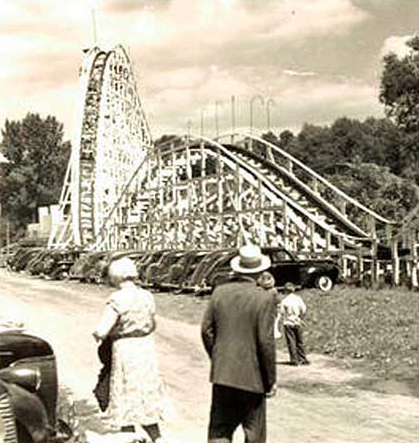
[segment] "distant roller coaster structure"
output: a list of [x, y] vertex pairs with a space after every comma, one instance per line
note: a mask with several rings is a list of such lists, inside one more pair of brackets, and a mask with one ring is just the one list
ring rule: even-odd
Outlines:
[[172, 250], [215, 249], [236, 247], [251, 240], [263, 246], [281, 246], [302, 254], [357, 255], [364, 247], [371, 248], [384, 238], [390, 239], [397, 227], [394, 222], [381, 216], [347, 195], [301, 162], [277, 146], [251, 133], [231, 133], [212, 139], [191, 134], [173, 137], [168, 141], [154, 144], [140, 100], [128, 55], [121, 45], [106, 53], [97, 47], [87, 51], [80, 70], [80, 88], [77, 130], [59, 204], [60, 221], [51, 231], [49, 247], [79, 246], [91, 250], [137, 249], [146, 251], [167, 249]]
[[121, 45], [111, 51], [105, 52], [96, 47], [88, 51], [83, 61], [80, 71], [78, 106], [76, 129], [72, 150], [59, 203], [60, 221], [53, 229], [49, 241], [49, 246], [55, 246], [72, 244], [85, 246], [94, 242], [101, 226], [122, 192], [125, 184], [130, 178], [139, 161], [146, 157], [147, 152], [152, 146], [151, 134], [142, 108], [128, 55]]

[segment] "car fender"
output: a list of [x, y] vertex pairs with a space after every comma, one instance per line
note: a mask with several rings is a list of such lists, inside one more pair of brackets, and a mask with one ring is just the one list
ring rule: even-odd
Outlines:
[[51, 428], [49, 424], [46, 410], [42, 402], [38, 396], [29, 392], [25, 389], [13, 383], [7, 383], [3, 382], [2, 385], [6, 390], [9, 396], [11, 406], [17, 423], [24, 427], [31, 437], [34, 443], [43, 443], [47, 442], [49, 437]]

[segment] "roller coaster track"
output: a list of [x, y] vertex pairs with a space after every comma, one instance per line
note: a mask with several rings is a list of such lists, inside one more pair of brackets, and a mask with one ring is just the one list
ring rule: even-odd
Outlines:
[[[168, 143], [157, 146], [138, 167], [134, 176], [143, 171], [141, 184], [133, 178], [127, 185], [116, 206], [134, 209], [130, 213], [138, 215], [125, 220], [110, 217], [102, 228], [94, 248], [123, 248], [128, 246], [124, 242], [109, 243], [109, 239], [136, 239], [129, 246], [144, 249], [213, 249], [236, 246], [244, 241], [251, 239], [263, 245], [279, 244], [298, 251], [334, 251], [347, 249], [351, 250], [377, 237], [377, 233], [394, 224], [348, 196], [284, 151], [260, 138], [249, 135], [228, 135], [229, 143], [202, 138], [181, 137]], [[368, 222], [366, 228], [360, 227], [341, 209], [350, 207], [355, 220], [362, 218]], [[330, 203], [332, 197], [342, 202], [338, 207]], [[129, 189], [132, 181], [136, 182], [136, 190]], [[132, 208], [132, 202], [139, 202], [139, 206]]]
[[259, 137], [249, 134], [229, 134], [214, 139], [192, 136], [175, 137], [169, 141], [154, 146], [137, 90], [128, 55], [120, 45], [107, 53], [95, 47], [87, 53], [81, 68], [79, 108], [77, 130], [60, 200], [60, 223], [52, 233], [49, 242], [50, 247], [74, 245], [92, 249], [212, 249], [235, 247], [250, 239], [264, 246], [282, 245], [295, 251], [318, 252], [350, 251], [378, 238], [394, 226], [393, 222], [380, 216], [345, 194], [312, 170], [280, 148]]

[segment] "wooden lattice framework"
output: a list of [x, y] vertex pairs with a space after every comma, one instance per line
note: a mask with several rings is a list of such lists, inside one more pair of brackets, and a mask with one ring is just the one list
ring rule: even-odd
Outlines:
[[119, 249], [162, 250], [216, 249], [234, 247], [250, 240], [266, 246], [280, 245], [304, 255], [332, 255], [340, 257], [346, 276], [348, 263], [355, 263], [357, 276], [363, 275], [365, 256], [371, 257], [370, 276], [377, 282], [380, 264], [377, 259], [377, 246], [384, 243], [392, 247], [393, 282], [398, 284], [400, 263], [398, 249], [401, 243], [410, 248], [412, 254], [404, 259], [412, 277], [412, 285], [417, 287], [418, 247], [417, 210], [413, 210], [401, 227], [370, 210], [335, 187], [322, 177], [278, 147], [251, 134], [229, 134], [214, 140], [188, 135], [154, 146], [137, 90], [128, 55], [120, 45], [106, 53], [95, 47], [87, 52], [80, 70], [80, 89], [78, 105], [77, 129], [60, 199], [60, 221], [51, 232], [49, 247], [81, 246], [87, 249]]
[[[128, 184], [115, 209], [102, 228], [95, 247], [116, 249], [133, 248], [144, 250], [169, 249], [214, 249], [234, 247], [251, 240], [263, 245], [282, 245], [288, 249], [307, 254], [357, 254], [363, 244], [377, 238], [379, 232], [385, 232], [392, 223], [376, 214], [349, 197], [288, 154], [277, 147], [257, 137], [237, 134], [229, 136], [227, 142], [221, 139], [217, 141], [199, 137], [181, 137], [155, 147], [140, 166], [136, 174], [141, 176], [141, 180], [133, 180]], [[364, 228], [357, 225], [358, 220], [366, 221]], [[330, 203], [333, 194], [338, 204]]]
[[152, 145], [151, 134], [142, 108], [129, 58], [123, 46], [117, 46], [111, 51], [105, 52], [96, 47], [88, 52], [80, 69], [80, 87], [78, 103], [79, 107], [75, 135], [70, 159], [60, 200], [59, 217], [60, 221], [52, 232], [49, 241], [49, 247], [74, 245], [84, 246], [92, 243], [109, 212], [117, 201], [125, 185]]

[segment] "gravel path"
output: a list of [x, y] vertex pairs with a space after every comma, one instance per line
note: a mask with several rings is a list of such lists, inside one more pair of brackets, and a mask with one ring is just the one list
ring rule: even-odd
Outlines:
[[[268, 440], [272, 443], [318, 442], [331, 443], [367, 442], [376, 443], [403, 443], [416, 442], [419, 437], [419, 399], [405, 395], [389, 395], [358, 389], [356, 382], [362, 375], [337, 365], [329, 358], [315, 355], [311, 357], [312, 365], [308, 367], [290, 367], [286, 365], [278, 365], [279, 392], [276, 397], [268, 400]], [[10, 273], [0, 268], [0, 303], [2, 315], [15, 316], [26, 322], [29, 330], [49, 340], [57, 355], [60, 383], [72, 390], [75, 400], [82, 400], [92, 405], [97, 405], [91, 393], [100, 365], [96, 355], [96, 346], [91, 336], [91, 332], [99, 319], [104, 302], [111, 288], [80, 284], [76, 282], [60, 282], [48, 281]], [[199, 327], [158, 316], [158, 329], [156, 333], [156, 341], [161, 370], [173, 402], [175, 413], [167, 428], [173, 443], [197, 443], [206, 441], [206, 429], [210, 402], [209, 365], [200, 341]], [[237, 432], [235, 443], [243, 440], [241, 432]], [[279, 358], [285, 361], [287, 355], [281, 354]]]

